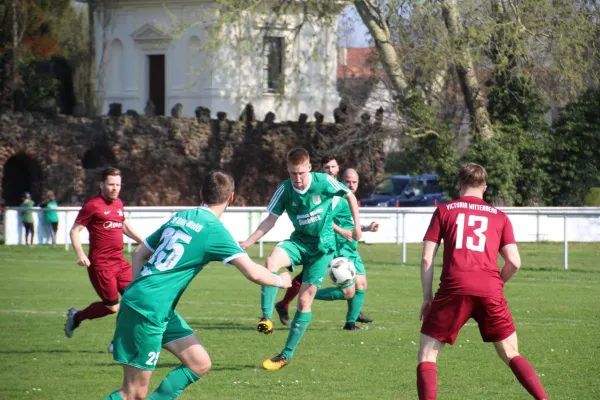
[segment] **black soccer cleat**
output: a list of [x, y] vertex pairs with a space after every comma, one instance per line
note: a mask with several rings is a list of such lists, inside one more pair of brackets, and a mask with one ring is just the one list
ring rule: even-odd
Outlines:
[[364, 323], [368, 323], [373, 322], [373, 319], [366, 316], [361, 312], [360, 313], [358, 317], [356, 322]]
[[290, 326], [290, 320], [288, 310], [284, 308], [280, 301], [275, 304], [275, 310], [277, 311], [281, 323], [286, 326]]
[[351, 331], [355, 331], [364, 330], [364, 329], [358, 326], [353, 322], [346, 322], [345, 326], [344, 324], [343, 330]]

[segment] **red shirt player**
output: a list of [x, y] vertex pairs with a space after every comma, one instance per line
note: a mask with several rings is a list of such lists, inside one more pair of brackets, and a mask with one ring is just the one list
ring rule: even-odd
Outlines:
[[[459, 174], [458, 188], [461, 198], [438, 207], [434, 213], [424, 239], [421, 268], [421, 278], [424, 298], [420, 316], [423, 321], [418, 358], [417, 377], [418, 396], [420, 400], [435, 400], [437, 396], [437, 377], [436, 362], [438, 354], [446, 343], [453, 344], [462, 326], [471, 318], [477, 322], [483, 341], [493, 343], [500, 357], [511, 369], [519, 381], [536, 400], [548, 399], [534, 369], [526, 359], [519, 355], [517, 337], [513, 321], [503, 294], [503, 286], [518, 270], [521, 262], [510, 221], [505, 214], [482, 200], [486, 189], [487, 173], [480, 165], [469, 163], [462, 168]], [[435, 255], [442, 238], [444, 242], [443, 267], [440, 286], [434, 298], [432, 293], [433, 267]], [[497, 261], [499, 252], [504, 260], [504, 267], [499, 271]]]
[[[71, 339], [74, 331], [83, 320], [100, 318], [119, 311], [119, 296], [132, 280], [131, 266], [125, 259], [123, 255], [123, 233], [140, 244], [144, 239], [125, 221], [122, 201], [118, 198], [121, 188], [121, 180], [120, 171], [115, 168], [107, 168], [102, 173], [102, 180], [100, 184], [100, 193], [86, 202], [80, 211], [76, 220], [70, 232], [71, 242], [76, 253], [78, 266], [86, 266], [90, 281], [102, 301], [93, 303], [83, 310], [69, 309], [65, 326], [65, 335]], [[79, 235], [84, 228], [88, 229], [90, 242], [89, 251], [89, 257], [84, 254]]]

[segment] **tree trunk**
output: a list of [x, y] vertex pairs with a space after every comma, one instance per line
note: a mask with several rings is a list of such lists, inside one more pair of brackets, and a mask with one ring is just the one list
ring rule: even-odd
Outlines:
[[493, 137], [493, 132], [486, 106], [475, 71], [473, 60], [469, 48], [464, 42], [463, 34], [457, 9], [457, 4], [456, 0], [441, 0], [443, 18], [457, 55], [455, 65], [459, 81], [466, 105], [470, 115], [471, 124], [474, 134], [485, 140]]
[[391, 40], [391, 36], [388, 25], [383, 17], [369, 1], [354, 1], [354, 4], [364, 24], [368, 29], [375, 41], [376, 46], [380, 54], [380, 59], [395, 91], [400, 95], [405, 95], [408, 89], [408, 85], [399, 59]]
[[11, 88], [10, 92], [12, 99], [13, 111], [16, 107], [16, 100], [15, 91], [18, 85], [18, 35], [17, 4], [17, 0], [12, 0], [12, 19], [13, 37], [12, 60], [12, 77]]
[[97, 80], [96, 71], [96, 46], [95, 23], [95, 13], [97, 8], [95, 0], [88, 0], [88, 74], [86, 88], [86, 108], [89, 116], [91, 117], [96, 115], [96, 78]]

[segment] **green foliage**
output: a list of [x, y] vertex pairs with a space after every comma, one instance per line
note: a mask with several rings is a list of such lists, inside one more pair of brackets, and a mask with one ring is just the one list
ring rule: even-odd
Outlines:
[[553, 150], [551, 156], [552, 162], [549, 169], [552, 175], [551, 195], [553, 204], [578, 206], [584, 204], [586, 196], [592, 187], [600, 186], [600, 133], [600, 89], [587, 90], [577, 101], [570, 104], [564, 109], [555, 125], [552, 138], [553, 142]]
[[600, 187], [592, 187], [584, 199], [584, 204], [585, 206], [596, 207], [600, 207]]
[[43, 108], [49, 99], [56, 99], [60, 91], [60, 82], [53, 76], [51, 63], [47, 61], [41, 62], [34, 57], [30, 56], [19, 59], [19, 66], [22, 82], [21, 89], [24, 91], [27, 98], [27, 106], [29, 110], [35, 111]]
[[399, 172], [409, 174], [436, 173], [445, 192], [451, 197], [456, 196], [456, 178], [458, 170], [458, 155], [453, 144], [455, 137], [454, 132], [444, 123], [437, 118], [437, 109], [433, 106], [427, 104], [419, 93], [411, 90], [406, 96], [398, 96], [396, 102], [399, 112], [408, 123], [406, 130], [408, 135], [414, 138], [405, 142], [405, 149], [391, 157], [386, 166], [394, 168], [394, 172]]
[[[497, 75], [497, 80], [503, 83], [490, 89], [488, 93], [488, 110], [495, 127], [496, 136], [495, 141], [504, 155], [510, 158], [505, 161], [511, 165], [503, 165], [483, 163], [491, 174], [506, 173], [506, 183], [499, 186], [512, 185], [512, 188], [506, 187], [497, 193], [503, 193], [505, 204], [520, 206], [526, 206], [545, 205], [548, 200], [546, 195], [549, 178], [547, 171], [551, 142], [549, 136], [549, 124], [543, 119], [546, 108], [539, 93], [531, 88], [522, 78], [514, 78], [507, 82], [503, 82], [503, 77]], [[495, 154], [492, 159], [497, 160]]]

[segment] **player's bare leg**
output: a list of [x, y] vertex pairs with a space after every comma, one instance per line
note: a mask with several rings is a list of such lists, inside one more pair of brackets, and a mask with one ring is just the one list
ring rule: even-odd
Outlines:
[[182, 363], [182, 364], [170, 372], [163, 380], [154, 392], [148, 398], [148, 400], [169, 400], [178, 398], [186, 387], [196, 382], [210, 370], [211, 366], [211, 362], [210, 357], [195, 335], [191, 335], [169, 343], [162, 346], [176, 356]]
[[123, 366], [124, 372], [124, 378], [122, 387], [104, 399], [107, 400], [141, 400], [146, 398], [147, 393], [151, 377], [153, 371], [144, 370], [139, 368], [124, 364]]
[[262, 365], [264, 369], [271, 370], [276, 370], [280, 369], [289, 363], [298, 344], [312, 319], [311, 306], [318, 288], [315, 285], [303, 283], [299, 295], [296, 313], [292, 321], [287, 340], [283, 351], [278, 355], [270, 359], [265, 360]]
[[361, 311], [360, 311], [358, 316], [356, 322], [364, 323], [368, 323], [373, 322], [373, 319], [368, 317], [362, 313], [362, 307], [364, 303], [364, 296], [366, 292], [368, 286], [367, 279], [366, 275], [358, 274], [355, 279], [356, 281], [356, 289], [360, 296], [362, 290], [362, 304], [360, 304]]
[[499, 342], [495, 342], [494, 345], [497, 352], [500, 357], [511, 369], [523, 387], [537, 400], [547, 400], [548, 398], [545, 393], [542, 385], [534, 369], [528, 361], [518, 353], [518, 341], [516, 331], [507, 338]]
[[420, 346], [418, 354], [417, 381], [418, 396], [419, 400], [437, 400], [437, 371], [436, 364], [437, 358], [444, 346], [444, 343], [425, 334], [421, 333], [420, 338]]
[[[272, 315], [278, 288], [263, 286], [261, 289], [261, 304], [262, 316], [257, 326], [257, 331], [265, 334], [269, 334], [273, 332]], [[271, 272], [275, 274], [280, 269], [291, 265], [291, 261], [287, 253], [282, 249], [276, 246], [266, 260], [266, 268]]]

